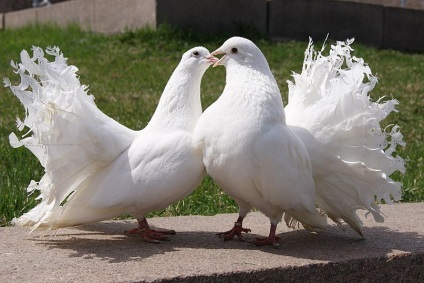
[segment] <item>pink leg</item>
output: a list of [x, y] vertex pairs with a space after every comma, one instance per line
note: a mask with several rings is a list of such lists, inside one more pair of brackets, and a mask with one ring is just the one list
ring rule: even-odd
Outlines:
[[170, 240], [164, 235], [167, 234], [175, 234], [175, 230], [168, 230], [162, 229], [158, 230], [154, 230], [150, 228], [148, 223], [146, 219], [144, 218], [142, 219], [137, 219], [139, 225], [138, 227], [125, 232], [126, 234], [133, 235], [140, 235], [144, 241], [151, 243], [159, 243], [161, 239], [162, 240]]
[[275, 248], [279, 248], [280, 246], [280, 238], [275, 235], [276, 233], [276, 231], [277, 225], [271, 224], [269, 236], [264, 238], [260, 238], [260, 236], [251, 242], [259, 246], [270, 245], [271, 245]]
[[230, 240], [234, 238], [234, 236], [237, 236], [240, 241], [245, 241], [242, 235], [242, 232], [246, 233], [251, 232], [251, 230], [246, 228], [244, 228], [242, 227], [243, 217], [239, 216], [232, 229], [228, 231], [224, 232], [218, 233], [216, 235], [221, 238], [221, 237], [224, 238], [225, 241]]

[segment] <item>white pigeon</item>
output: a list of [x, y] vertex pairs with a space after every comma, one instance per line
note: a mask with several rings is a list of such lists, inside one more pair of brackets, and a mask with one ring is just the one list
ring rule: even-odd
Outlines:
[[377, 203], [383, 199], [388, 204], [401, 199], [401, 184], [392, 180], [390, 176], [394, 171], [405, 172], [404, 160], [395, 153], [397, 145], [405, 145], [398, 126], [394, 125], [382, 129], [379, 123], [395, 110], [398, 100], [392, 99], [384, 102], [380, 99], [373, 103], [368, 94], [377, 82], [377, 78], [373, 76], [371, 70], [362, 58], [351, 56], [353, 50], [350, 46], [353, 40], [348, 40], [344, 42], [338, 42], [332, 46], [329, 55], [325, 56], [320, 52], [315, 52], [311, 40], [305, 54], [305, 58], [301, 74], [293, 74], [294, 82], [289, 82], [289, 102], [286, 108], [287, 122], [292, 130], [299, 136], [307, 147], [312, 163], [317, 196], [317, 205], [334, 221], [342, 228], [343, 220], [362, 236], [362, 223], [356, 213], [356, 209], [364, 209], [369, 211], [377, 222], [384, 220]]
[[[362, 224], [356, 213], [356, 209], [365, 209], [372, 213], [376, 221], [383, 221], [377, 202], [383, 199], [388, 203], [401, 198], [401, 185], [388, 177], [396, 170], [404, 173], [404, 162], [402, 158], [394, 155], [397, 144], [403, 145], [402, 136], [395, 125], [389, 133], [381, 129], [380, 122], [391, 113], [398, 102], [392, 99], [384, 103], [372, 102], [368, 95], [377, 81], [363, 60], [350, 56], [350, 41], [336, 43], [328, 57], [314, 53], [311, 43], [307, 48], [302, 74], [294, 74], [295, 83], [289, 82], [289, 103], [286, 108], [285, 116], [289, 130], [299, 138], [297, 147], [306, 146], [312, 166], [312, 173], [315, 185], [316, 203], [322, 212], [342, 227], [343, 220], [362, 236]], [[290, 151], [291, 157], [287, 158], [287, 148], [282, 145], [287, 137], [277, 135], [276, 123], [284, 124], [284, 112], [279, 92], [265, 58], [255, 44], [245, 38], [235, 37], [228, 40], [212, 54], [226, 54], [216, 65], [224, 65], [227, 69], [227, 80], [224, 93], [200, 118], [194, 134], [195, 140], [203, 148], [204, 162], [208, 172], [214, 179], [240, 206], [239, 218], [231, 230], [222, 234], [226, 240], [250, 231], [242, 227], [242, 221], [252, 206], [257, 208], [271, 218], [271, 224], [278, 219], [271, 212], [274, 206], [273, 202], [297, 203], [300, 197], [313, 199], [310, 195], [313, 189], [309, 189], [308, 194], [296, 188], [292, 171], [299, 169], [291, 165], [294, 147]], [[299, 222], [309, 229], [311, 224], [287, 212], [284, 216], [287, 226], [295, 228]], [[325, 227], [324, 220], [311, 226]], [[295, 196], [289, 194], [282, 188], [290, 188]], [[264, 201], [270, 206], [266, 210], [261, 206]], [[268, 243], [275, 243], [270, 234]], [[279, 165], [271, 163], [281, 158]], [[370, 81], [363, 82], [365, 75]], [[265, 145], [266, 139], [271, 140]], [[274, 190], [278, 186], [280, 191]]]
[[225, 89], [220, 97], [201, 116], [194, 132], [194, 140], [203, 151], [203, 161], [208, 173], [219, 186], [238, 203], [240, 209], [239, 217], [232, 230], [221, 234], [226, 240], [236, 236], [243, 240], [241, 232], [249, 231], [241, 226], [243, 219], [254, 206], [271, 219], [270, 235], [266, 238], [257, 238], [254, 242], [258, 245], [270, 244], [278, 246], [279, 238], [275, 236], [277, 226], [284, 214], [288, 225], [293, 225], [295, 219], [309, 229], [327, 227], [326, 217], [317, 210], [314, 184], [311, 163], [307, 150], [300, 139], [287, 127], [283, 104], [280, 92], [266, 60], [261, 51], [249, 40], [237, 36], [228, 40], [212, 54], [225, 54], [216, 65], [224, 65], [227, 70]]
[[[24, 49], [21, 53], [21, 64], [12, 63], [22, 82], [17, 86], [12, 86], [9, 80], [5, 79], [5, 86], [9, 86], [25, 107], [26, 117], [23, 122], [18, 119], [18, 127], [20, 131], [26, 126], [29, 130], [20, 141], [14, 133], [10, 135], [11, 144], [15, 147], [23, 145], [35, 154], [45, 169], [45, 174], [39, 182], [31, 181], [27, 192], [39, 191], [39, 205], [13, 221], [17, 225], [33, 227], [32, 229], [54, 229], [100, 221], [125, 214], [134, 216], [140, 225], [128, 233], [140, 234], [146, 242], [156, 242], [167, 237], [162, 234], [149, 228], [145, 215], [150, 211], [163, 209], [188, 195], [198, 186], [205, 174], [201, 152], [193, 146], [192, 134], [196, 123], [202, 112], [200, 97], [201, 78], [209, 66], [218, 60], [203, 47], [196, 47], [186, 52], [167, 83], [155, 112], [148, 125], [143, 130], [135, 131], [129, 129], [107, 116], [96, 107], [93, 96], [87, 94], [87, 86], [81, 85], [76, 75], [77, 67], [67, 65], [67, 60], [57, 47], [46, 49], [47, 53], [54, 56], [54, 61], [49, 62], [42, 49], [34, 46], [32, 58]], [[175, 233], [171, 229], [163, 233]]]

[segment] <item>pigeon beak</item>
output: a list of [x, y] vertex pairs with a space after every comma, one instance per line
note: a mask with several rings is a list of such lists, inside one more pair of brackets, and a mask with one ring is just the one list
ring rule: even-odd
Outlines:
[[219, 60], [219, 59], [215, 57], [211, 54], [210, 56], [209, 54], [209, 56], [205, 58], [207, 62], [212, 63], [210, 64], [214, 64], [218, 62]]
[[[223, 60], [227, 57], [225, 54], [224, 56], [220, 58], [217, 62], [214, 63], [213, 67], [220, 66], [218, 65], [223, 65]], [[215, 55], [224, 54], [226, 53], [220, 50], [222, 49], [218, 49], [214, 51], [210, 54], [214, 56]]]
[[216, 55], [222, 54], [226, 53], [224, 52], [219, 49], [216, 50], [211, 53], [211, 55], [215, 56]]
[[216, 62], [213, 66], [214, 67], [221, 65], [225, 64], [224, 63], [223, 61], [227, 58], [227, 55], [225, 55], [219, 59], [220, 60]]

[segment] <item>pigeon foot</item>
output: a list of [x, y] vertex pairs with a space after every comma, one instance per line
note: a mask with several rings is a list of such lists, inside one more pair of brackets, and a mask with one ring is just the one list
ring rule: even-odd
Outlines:
[[217, 233], [216, 235], [219, 237], [224, 239], [224, 241], [230, 240], [234, 238], [234, 236], [237, 236], [240, 241], [245, 241], [243, 237], [242, 232], [247, 233], [251, 232], [251, 229], [245, 228], [242, 227], [242, 223], [240, 222], [235, 222], [234, 227], [230, 230], [225, 232]]
[[169, 229], [157, 228], [153, 228], [155, 229], [149, 229], [152, 231], [156, 233], [158, 233], [166, 235], [175, 235], [177, 231]]
[[139, 227], [130, 230], [125, 232], [125, 234], [130, 235], [140, 235], [142, 239], [146, 242], [151, 243], [160, 243], [160, 241], [167, 241], [170, 239], [165, 235], [171, 235], [176, 234], [175, 230], [161, 229], [162, 228], [151, 229], [146, 219], [145, 218], [141, 219], [141, 220], [137, 219], [139, 226]]
[[274, 248], [279, 249], [280, 247], [280, 238], [276, 236], [271, 237], [260, 237], [254, 238], [256, 239], [250, 242], [258, 246], [272, 245]]
[[149, 228], [145, 228], [139, 229], [141, 228], [134, 228], [134, 229], [124, 232], [128, 235], [139, 235], [145, 242], [158, 244], [161, 241], [167, 241], [170, 239], [162, 233], [154, 231]]
[[256, 239], [250, 242], [259, 246], [272, 245], [274, 248], [279, 249], [280, 247], [280, 238], [275, 235], [277, 226], [276, 224], [271, 224], [269, 236], [267, 237], [260, 237], [254, 238]]

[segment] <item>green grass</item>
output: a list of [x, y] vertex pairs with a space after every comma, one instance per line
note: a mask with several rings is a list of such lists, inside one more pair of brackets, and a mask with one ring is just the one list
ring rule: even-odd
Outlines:
[[[10, 77], [15, 84], [17, 80], [9, 64], [10, 60], [19, 61], [19, 52], [23, 49], [29, 50], [33, 44], [43, 48], [58, 44], [71, 64], [78, 66], [80, 78], [83, 84], [89, 85], [91, 93], [95, 95], [98, 107], [108, 115], [123, 124], [133, 129], [141, 129], [146, 125], [154, 111], [162, 91], [173, 70], [178, 63], [183, 52], [195, 46], [202, 45], [212, 51], [219, 47], [228, 36], [208, 37], [193, 33], [176, 30], [165, 26], [156, 31], [144, 30], [109, 36], [84, 32], [75, 26], [64, 29], [51, 26], [34, 26], [11, 31], [7, 30], [0, 32], [0, 77]], [[391, 116], [385, 124], [398, 123], [401, 127], [408, 146], [399, 152], [408, 161], [406, 175], [395, 174], [395, 179], [403, 183], [404, 191], [404, 201], [424, 201], [424, 176], [421, 170], [424, 166], [424, 149], [423, 145], [424, 123], [424, 54], [407, 54], [395, 51], [374, 49], [354, 43], [356, 57], [363, 57], [380, 79], [379, 85], [373, 92], [373, 98], [384, 96], [392, 96], [400, 101], [399, 113]], [[6, 224], [14, 217], [20, 215], [35, 205], [34, 196], [27, 196], [25, 189], [31, 179], [39, 180], [43, 173], [43, 169], [29, 151], [23, 148], [14, 149], [9, 145], [8, 138], [9, 132], [16, 131], [15, 116], [24, 117], [23, 109], [18, 101], [8, 89], [0, 87], [0, 224]], [[279, 84], [285, 101], [287, 101], [287, 89], [286, 80], [290, 79], [291, 71], [300, 71], [307, 42], [295, 42], [271, 43], [250, 29], [244, 29], [238, 34], [254, 39], [267, 58]], [[216, 186], [209, 178], [205, 178], [200, 188], [186, 199], [153, 215], [167, 215], [212, 214], [237, 211], [237, 205]], [[202, 82], [202, 101], [204, 109], [215, 101], [223, 89], [225, 82], [225, 68], [212, 68], [206, 72]]]

